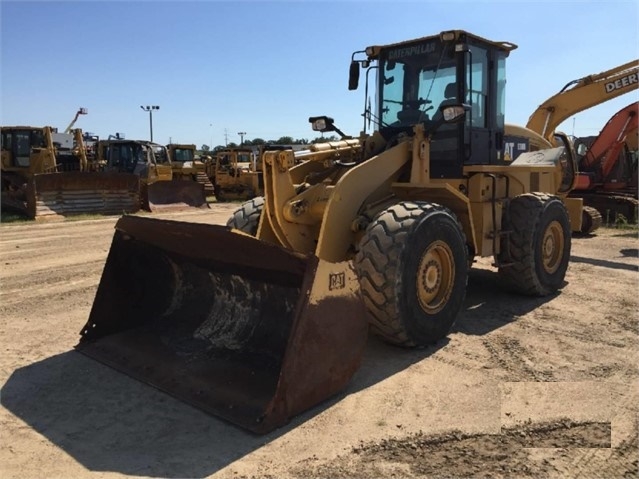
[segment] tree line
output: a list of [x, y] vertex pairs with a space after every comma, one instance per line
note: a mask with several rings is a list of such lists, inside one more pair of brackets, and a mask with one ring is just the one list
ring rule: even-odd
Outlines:
[[265, 140], [261, 138], [256, 138], [252, 140], [248, 139], [246, 140], [240, 145], [234, 142], [230, 142], [226, 145], [218, 145], [211, 149], [210, 145], [203, 144], [200, 149], [201, 151], [206, 152], [212, 151], [214, 152], [225, 149], [230, 148], [248, 147], [268, 145], [306, 145], [334, 141], [339, 141], [338, 137], [334, 135], [318, 137], [312, 140], [304, 139], [295, 139], [289, 136], [284, 136], [276, 140]]

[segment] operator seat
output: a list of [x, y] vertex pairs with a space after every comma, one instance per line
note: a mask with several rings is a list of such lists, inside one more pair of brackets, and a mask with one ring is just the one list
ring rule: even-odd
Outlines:
[[446, 85], [444, 92], [445, 99], [441, 102], [439, 106], [433, 115], [433, 120], [436, 121], [440, 120], [442, 116], [441, 107], [449, 106], [450, 105], [454, 105], [458, 103], [457, 96], [457, 83], [453, 82]]
[[[459, 128], [459, 124], [455, 123], [449, 124], [444, 123], [440, 125], [432, 136], [430, 149], [431, 157], [431, 174], [433, 178], [456, 178], [460, 176], [460, 166], [458, 162], [459, 152], [459, 141], [458, 136]], [[457, 95], [457, 83], [453, 82], [448, 84], [445, 88], [444, 95], [445, 99], [440, 104], [433, 116], [433, 122], [439, 122], [442, 118], [441, 107], [458, 104]]]

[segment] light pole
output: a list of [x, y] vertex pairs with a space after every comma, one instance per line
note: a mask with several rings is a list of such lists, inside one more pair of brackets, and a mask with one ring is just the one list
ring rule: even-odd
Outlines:
[[212, 123], [210, 123], [211, 130], [211, 134], [210, 147], [211, 152], [213, 149], [213, 127]]
[[149, 112], [150, 135], [150, 141], [153, 142], [153, 131], [152, 114], [153, 110], [159, 110], [160, 107], [156, 105], [151, 105], [153, 106], [140, 106], [141, 109], [145, 111]]
[[246, 132], [238, 132], [238, 135], [240, 135], [241, 139], [240, 147], [241, 146], [243, 145], [243, 139], [245, 134], [246, 136]]

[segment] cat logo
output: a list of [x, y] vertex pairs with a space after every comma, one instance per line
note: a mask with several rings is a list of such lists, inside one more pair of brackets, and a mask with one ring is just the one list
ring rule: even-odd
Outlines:
[[329, 273], [329, 290], [331, 291], [333, 290], [344, 289], [346, 285], [345, 282], [346, 282], [345, 273], [341, 272], [342, 273]]

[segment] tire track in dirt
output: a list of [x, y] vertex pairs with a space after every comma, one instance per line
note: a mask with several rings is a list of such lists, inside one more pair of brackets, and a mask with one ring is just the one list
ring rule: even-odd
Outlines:
[[[546, 326], [536, 321], [534, 322], [523, 322], [518, 326], [524, 330], [528, 330], [536, 334], [541, 333], [547, 334], [548, 336], [562, 340], [567, 344], [567, 340], [575, 340], [585, 346], [590, 344], [603, 345], [614, 348], [623, 349], [628, 345], [617, 339], [609, 339], [600, 334], [595, 330], [585, 332], [579, 331], [575, 329], [576, 324], [572, 327], [567, 327], [561, 324], [553, 323], [553, 326]], [[553, 316], [557, 315], [547, 314], [543, 312], [540, 314], [546, 318], [539, 318], [552, 321]]]
[[73, 262], [67, 261], [57, 265], [57, 262], [48, 262], [46, 267], [36, 267], [30, 268], [30, 271], [25, 271], [18, 274], [14, 273], [11, 276], [11, 281], [4, 282], [0, 295], [13, 295], [18, 292], [24, 292], [33, 286], [46, 285], [55, 286], [59, 283], [64, 282], [72, 282], [101, 274], [106, 258], [102, 256], [91, 255], [80, 258]]
[[[45, 267], [34, 268], [29, 273], [29, 269], [19, 274], [14, 274], [7, 280], [3, 280], [0, 290], [0, 316], [7, 317], [14, 315], [19, 315], [27, 317], [33, 315], [49, 316], [65, 310], [72, 311], [79, 305], [90, 306], [98, 286], [105, 260], [104, 255], [91, 255], [76, 257], [76, 261], [60, 264], [56, 261], [48, 261]], [[41, 312], [46, 304], [46, 312]]]
[[[458, 348], [455, 340], [434, 357], [436, 361], [453, 366], [464, 371], [495, 370], [502, 380], [543, 381], [555, 381], [554, 372], [546, 368], [543, 361], [539, 361], [538, 351], [526, 344], [528, 329], [538, 333], [535, 321], [528, 318], [519, 318], [497, 331], [492, 331], [483, 335], [466, 337]], [[549, 338], [556, 338], [558, 333], [548, 330]], [[540, 334], [534, 334], [538, 338]]]
[[[638, 371], [630, 358], [636, 356], [639, 330], [632, 323], [637, 311], [636, 288], [638, 274], [627, 268], [604, 268], [602, 264], [636, 264], [637, 258], [617, 258], [606, 237], [573, 243], [576, 256], [601, 258], [601, 265], [578, 263], [569, 270], [568, 285], [555, 297], [540, 299], [506, 295], [492, 282], [493, 273], [478, 276], [457, 329], [442, 344], [425, 351], [398, 352], [385, 345], [368, 349], [368, 360], [346, 393], [298, 420], [294, 425], [247, 448], [247, 437], [204, 416], [194, 415], [193, 424], [203, 424], [201, 432], [191, 428], [175, 436], [171, 427], [185, 422], [184, 408], [162, 406], [163, 396], [152, 402], [133, 384], [119, 382], [124, 401], [104, 410], [98, 420], [78, 419], [83, 431], [59, 429], [55, 420], [39, 430], [28, 426], [18, 435], [26, 420], [5, 409], [0, 417], [16, 453], [0, 450], [0, 470], [8, 477], [21, 477], [21, 464], [30, 471], [56, 471], [58, 477], [82, 477], [97, 471], [106, 478], [140, 474], [156, 477], [323, 477], [442, 477], [468, 477], [491, 473], [493, 477], [621, 477], [638, 472], [631, 455], [637, 451], [636, 398], [625, 393], [636, 385]], [[33, 390], [40, 386], [30, 376], [41, 361], [56, 364], [56, 355], [70, 351], [79, 339], [79, 333], [88, 316], [113, 234], [114, 219], [96, 222], [0, 227], [0, 338], [3, 344], [0, 373], [5, 380], [18, 369]], [[487, 432], [499, 432], [500, 406], [498, 385], [504, 381], [553, 381], [540, 383], [540, 389], [547, 385], [587, 380], [605, 389], [617, 379], [619, 392], [607, 402], [581, 404], [561, 403], [574, 422], [555, 432], [531, 425], [504, 443]], [[33, 421], [79, 410], [44, 394], [41, 409], [23, 417]], [[404, 437], [422, 428], [427, 439], [436, 432], [462, 430], [446, 447], [428, 449], [425, 442]], [[513, 400], [523, 415], [533, 406], [555, 419], [551, 395], [546, 405], [533, 396], [530, 404]], [[137, 427], [96, 436], [88, 433], [139, 417], [139, 411], [146, 411], [144, 420], [132, 421]], [[572, 414], [608, 422], [601, 412], [612, 402], [619, 412], [607, 423], [576, 423]], [[206, 223], [225, 223], [225, 213], [175, 218]], [[94, 391], [74, 391], [71, 404], [92, 405]], [[79, 367], [55, 382], [63, 389], [77, 379]], [[352, 451], [360, 439], [386, 448], [370, 447], [366, 453]], [[86, 444], [99, 456], [91, 461], [77, 452]], [[169, 441], [176, 452], [170, 465], [162, 465]], [[130, 449], [137, 443], [145, 445], [138, 457], [126, 459]], [[557, 443], [529, 441], [543, 433]], [[632, 237], [616, 248], [633, 247]], [[402, 443], [395, 446], [389, 440], [400, 434]], [[101, 378], [116, 377], [109, 369]], [[210, 440], [222, 437], [224, 446]], [[17, 394], [15, 404], [27, 399]], [[126, 435], [124, 445], [115, 442]], [[147, 468], [134, 469], [142, 461]], [[330, 460], [349, 450], [343, 458]], [[96, 374], [92, 367], [85, 374]]]
[[528, 381], [532, 380], [542, 382], [555, 380], [552, 371], [539, 370], [535, 367], [537, 364], [527, 350], [518, 339], [499, 334], [488, 338], [482, 339], [482, 344], [488, 351], [494, 363], [498, 365], [500, 369], [499, 374], [509, 381]]
[[[575, 449], [568, 452], [572, 459], [564, 468], [560, 468], [561, 472], [577, 479], [585, 479], [593, 477], [593, 471], [599, 471], [597, 477], [616, 478], [639, 477], [639, 426], [633, 405], [637, 403], [639, 394], [634, 390], [625, 395], [621, 403], [615, 407], [611, 423], [613, 430], [613, 443], [609, 449]], [[614, 431], [620, 427], [615, 427], [619, 423], [632, 425], [624, 430]], [[616, 441], [614, 435], [619, 436]]]
[[[599, 451], [609, 452], [610, 442], [610, 423], [576, 422], [567, 419], [544, 423], [530, 423], [509, 428], [503, 428], [499, 434], [469, 434], [458, 431], [442, 434], [429, 435], [421, 432], [407, 437], [390, 438], [375, 442], [361, 442], [347, 454], [342, 454], [330, 462], [317, 461], [311, 458], [294, 465], [290, 471], [293, 477], [342, 478], [412, 477], [466, 477], [521, 478], [555, 477], [563, 470], [561, 462], [553, 460], [553, 456], [576, 450]], [[623, 474], [632, 471], [632, 465], [625, 461], [620, 463], [617, 469], [621, 474], [607, 477], [622, 478]], [[601, 465], [592, 464], [589, 471], [600, 471]], [[572, 473], [564, 477], [575, 477]]]

